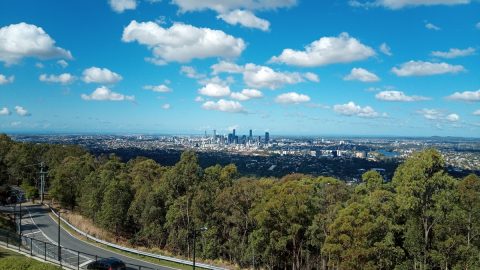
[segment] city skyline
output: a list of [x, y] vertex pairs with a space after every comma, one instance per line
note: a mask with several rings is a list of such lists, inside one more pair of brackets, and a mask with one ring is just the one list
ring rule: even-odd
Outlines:
[[284, 0], [262, 1], [212, 1], [202, 2], [187, 0], [160, 1], [146, 0], [58, 1], [8, 0], [0, 2], [0, 129], [7, 133], [201, 134], [205, 131], [227, 134], [235, 129], [248, 136], [250, 128], [256, 134], [323, 136], [441, 136], [476, 137], [480, 134], [480, 86], [479, 43], [480, 29], [479, 2], [467, 0], [429, 1], [318, 1]]

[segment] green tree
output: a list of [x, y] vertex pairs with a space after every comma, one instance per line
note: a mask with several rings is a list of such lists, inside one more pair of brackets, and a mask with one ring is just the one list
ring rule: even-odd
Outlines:
[[432, 248], [432, 229], [435, 224], [441, 220], [442, 216], [438, 210], [443, 208], [438, 206], [443, 197], [447, 196], [447, 192], [453, 188], [453, 178], [444, 172], [445, 164], [442, 155], [437, 151], [433, 149], [428, 149], [423, 151], [415, 153], [401, 165], [396, 171], [393, 178], [393, 182], [396, 192], [396, 197], [398, 208], [404, 216], [405, 220], [404, 232], [405, 236], [404, 247], [409, 255], [413, 260], [412, 268], [427, 269], [432, 265], [429, 255]]

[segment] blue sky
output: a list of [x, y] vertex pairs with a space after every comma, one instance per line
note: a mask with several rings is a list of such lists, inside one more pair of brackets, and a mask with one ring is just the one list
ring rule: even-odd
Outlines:
[[7, 132], [72, 133], [143, 133], [176, 134], [212, 132], [225, 133], [234, 126], [242, 134], [251, 129], [258, 134], [268, 131], [274, 135], [374, 135], [425, 136], [440, 135], [477, 137], [480, 133], [480, 3], [475, 0], [370, 0], [366, 1], [238, 0], [221, 1], [217, 0], [111, 0], [65, 1], [5, 0], [0, 2], [0, 129]]

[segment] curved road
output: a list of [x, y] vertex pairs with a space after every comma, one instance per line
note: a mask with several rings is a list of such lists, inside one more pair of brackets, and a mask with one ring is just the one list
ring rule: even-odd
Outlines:
[[[60, 235], [60, 241], [62, 248], [74, 250], [75, 252], [63, 250], [62, 253], [62, 257], [67, 263], [70, 259], [72, 265], [77, 265], [77, 255], [76, 250], [93, 256], [81, 255], [80, 258], [80, 265], [84, 265], [90, 261], [96, 256], [102, 258], [114, 257], [124, 261], [127, 265], [128, 269], [141, 269], [145, 270], [149, 268], [157, 270], [172, 270], [173, 268], [162, 266], [126, 256], [104, 249], [83, 241], [73, 236], [62, 228]], [[58, 224], [49, 215], [50, 211], [44, 207], [37, 205], [25, 207], [26, 214], [23, 215], [22, 224], [22, 231], [23, 235], [46, 242], [50, 242], [53, 244], [50, 249], [50, 252], [56, 257], [57, 252], [53, 245], [57, 245], [58, 233]]]

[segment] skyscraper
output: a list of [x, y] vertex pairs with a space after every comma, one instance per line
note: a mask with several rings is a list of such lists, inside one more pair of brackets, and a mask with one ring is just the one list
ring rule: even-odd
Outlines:
[[269, 142], [269, 132], [265, 132], [265, 144], [268, 144]]

